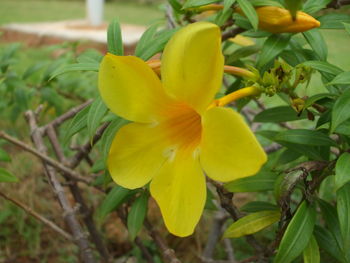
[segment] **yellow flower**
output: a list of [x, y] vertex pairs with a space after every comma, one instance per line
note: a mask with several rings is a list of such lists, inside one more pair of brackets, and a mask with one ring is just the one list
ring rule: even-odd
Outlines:
[[[316, 28], [320, 26], [320, 22], [311, 16], [303, 12], [298, 11], [294, 20], [293, 19], [289, 11], [286, 9], [273, 6], [265, 6], [256, 8], [257, 13], [259, 18], [259, 28], [266, 31], [273, 33], [295, 33], [307, 31], [311, 29]], [[242, 9], [237, 9], [237, 12], [243, 14]]]
[[108, 168], [114, 181], [125, 188], [133, 189], [141, 187], [150, 182], [150, 192], [158, 204], [168, 230], [178, 236], [187, 236], [193, 233], [202, 213], [206, 198], [206, 181], [204, 172], [212, 179], [225, 182], [255, 174], [266, 160], [266, 155], [253, 134], [240, 115], [231, 109], [212, 105], [214, 96], [221, 87], [223, 73], [224, 61], [221, 51], [221, 39], [220, 30], [216, 25], [206, 22], [199, 22], [187, 26], [177, 32], [166, 45], [162, 58], [161, 80], [143, 60], [133, 56], [116, 56], [108, 53], [101, 63], [99, 75], [99, 88], [102, 98], [112, 112], [134, 122], [123, 126], [115, 136], [108, 156]]

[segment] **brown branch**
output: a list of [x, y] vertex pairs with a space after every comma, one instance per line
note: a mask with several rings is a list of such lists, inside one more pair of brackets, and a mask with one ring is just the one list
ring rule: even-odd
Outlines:
[[[24, 150], [31, 153], [44, 161], [62, 172], [63, 172], [72, 179], [78, 181], [83, 182], [87, 184], [91, 184], [91, 179], [80, 175], [80, 174], [75, 171], [70, 169], [53, 159], [49, 157], [41, 152], [21, 141], [13, 137], [2, 131], [0, 131], [0, 138], [2, 138], [6, 140], [11, 143], [20, 147]], [[38, 136], [39, 134], [41, 138], [42, 137], [42, 133], [41, 129], [36, 129], [35, 131]]]
[[57, 118], [43, 127], [43, 130], [46, 131], [46, 128], [49, 126], [57, 127], [67, 120], [73, 117], [79, 112], [86, 107], [91, 104], [93, 100], [89, 100], [84, 103], [80, 105], [73, 108], [67, 112]]
[[[64, 218], [69, 228], [80, 251], [81, 258], [84, 263], [94, 263], [96, 262], [91, 249], [81, 226], [77, 219], [76, 219], [74, 210], [71, 206], [66, 195], [62, 185], [57, 178], [55, 170], [51, 163], [47, 161], [43, 158], [42, 161], [45, 169], [45, 173], [51, 186], [53, 191], [56, 195], [59, 202], [64, 212]], [[47, 155], [47, 149], [44, 143], [43, 136], [41, 130], [37, 127], [36, 117], [33, 111], [28, 111], [24, 114], [30, 127], [31, 135], [33, 141], [35, 146], [42, 155]]]
[[222, 41], [224, 41], [230, 38], [232, 38], [241, 33], [245, 31], [246, 31], [246, 30], [239, 27], [235, 27], [235, 28], [230, 29], [222, 33], [221, 38], [222, 36]]
[[93, 138], [91, 143], [89, 142], [88, 142], [82, 146], [78, 152], [72, 157], [69, 163], [69, 167], [70, 167], [73, 169], [89, 154], [92, 149], [93, 145], [94, 145], [99, 141], [103, 134], [106, 128], [108, 127], [109, 123], [110, 122], [106, 122], [99, 128]]
[[[87, 205], [85, 201], [78, 185], [76, 182], [70, 180], [70, 177], [65, 174], [62, 174], [69, 183], [68, 185], [73, 196], [75, 200], [79, 205], [78, 211], [82, 216], [84, 222], [90, 234], [91, 239], [95, 245], [98, 251], [106, 263], [109, 261], [109, 253], [95, 225], [94, 221], [92, 217], [92, 212]], [[57, 157], [60, 162], [66, 163], [66, 159], [64, 155], [63, 151], [59, 143], [55, 129], [52, 124], [47, 127], [47, 135], [50, 141], [54, 151]]]
[[[211, 183], [211, 184], [215, 186], [219, 197], [221, 206], [228, 212], [233, 220], [236, 221], [241, 217], [238, 210], [234, 205], [232, 202], [233, 194], [225, 189], [221, 184], [214, 181], [209, 178], [206, 179]], [[262, 246], [255, 238], [253, 235], [248, 235], [245, 237], [248, 243], [254, 248], [257, 253], [263, 255], [265, 249]]]
[[147, 219], [146, 219], [144, 223], [145, 226], [155, 243], [161, 251], [161, 252], [166, 263], [181, 263], [181, 261], [177, 258], [173, 249], [169, 248], [169, 247], [166, 242], [153, 227]]
[[73, 237], [68, 233], [53, 222], [47, 219], [36, 212], [26, 205], [19, 201], [7, 195], [2, 192], [0, 192], [0, 196], [11, 202], [41, 222], [65, 238], [70, 241], [73, 241]]

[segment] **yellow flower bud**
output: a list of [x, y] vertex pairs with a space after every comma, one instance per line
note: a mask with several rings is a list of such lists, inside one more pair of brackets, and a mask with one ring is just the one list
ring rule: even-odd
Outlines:
[[[296, 15], [296, 19], [294, 21], [289, 11], [285, 9], [273, 6], [265, 6], [256, 8], [257, 13], [259, 18], [259, 28], [266, 31], [273, 33], [293, 33], [304, 32], [309, 30], [320, 26], [320, 22], [311, 16], [303, 12], [298, 11]], [[236, 11], [242, 14], [242, 10], [238, 9]]]

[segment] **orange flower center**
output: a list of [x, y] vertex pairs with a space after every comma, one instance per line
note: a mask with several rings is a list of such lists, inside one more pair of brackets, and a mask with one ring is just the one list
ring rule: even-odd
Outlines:
[[201, 116], [193, 109], [187, 105], [183, 103], [177, 103], [172, 105], [165, 111], [165, 119], [160, 123], [160, 127], [162, 128], [167, 139], [169, 140], [170, 144], [180, 150], [193, 150], [200, 144], [202, 128], [201, 123]]

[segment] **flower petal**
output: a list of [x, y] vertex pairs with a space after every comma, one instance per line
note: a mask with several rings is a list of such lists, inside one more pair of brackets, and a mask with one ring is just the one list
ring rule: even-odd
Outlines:
[[133, 121], [147, 123], [156, 120], [159, 109], [168, 103], [168, 97], [165, 92], [158, 77], [145, 62], [138, 58], [133, 56], [116, 56], [108, 53], [101, 62], [99, 73], [99, 90], [102, 98], [111, 111], [124, 118]]
[[206, 190], [205, 177], [201, 169], [198, 158], [188, 154], [177, 155], [175, 159], [167, 161], [152, 181], [150, 186], [151, 194], [158, 204], [164, 219], [165, 224], [170, 232], [173, 234], [181, 237], [191, 235], [201, 216], [205, 204], [206, 196]]
[[126, 188], [133, 189], [143, 186], [149, 182], [168, 158], [166, 154], [167, 148], [165, 141], [162, 136], [162, 133], [158, 126], [153, 126], [149, 124], [144, 124], [132, 123], [124, 126], [118, 131], [112, 143], [108, 158], [108, 169], [114, 181], [118, 184]]
[[208, 176], [215, 180], [224, 182], [231, 181], [236, 179], [253, 175], [258, 172], [261, 167], [267, 160], [266, 154], [252, 132], [239, 114], [231, 109], [218, 107], [209, 110], [202, 116], [202, 140], [200, 148], [200, 160], [202, 165]]
[[211, 23], [205, 22], [199, 22], [186, 26], [175, 34], [166, 45], [162, 58], [162, 64], [161, 71], [163, 85], [168, 92], [172, 94], [178, 99], [187, 103], [199, 112], [203, 112], [214, 98], [216, 92], [220, 89], [222, 80], [224, 62], [221, 50], [221, 36], [219, 27]]

